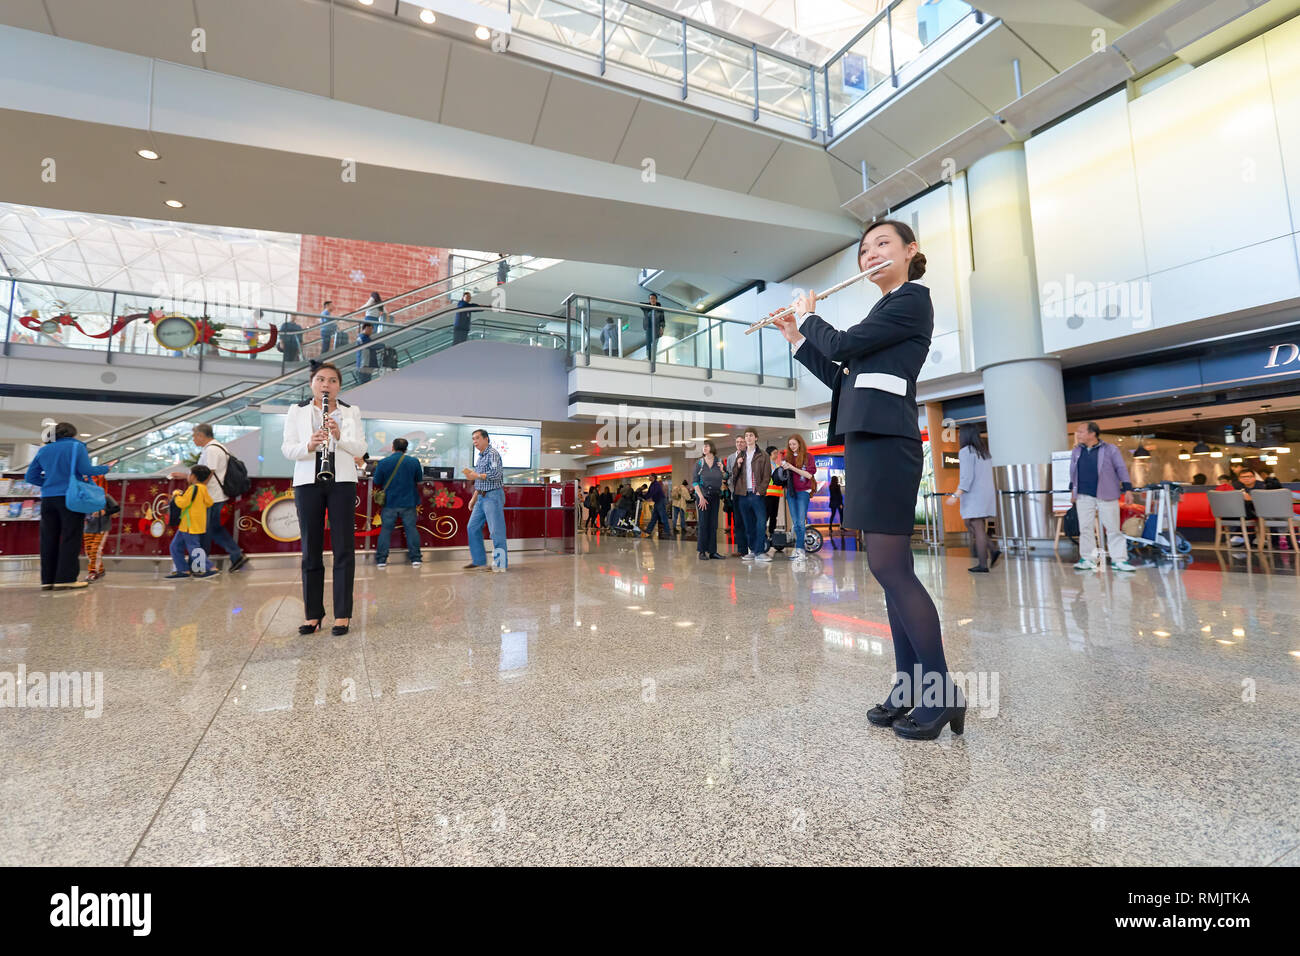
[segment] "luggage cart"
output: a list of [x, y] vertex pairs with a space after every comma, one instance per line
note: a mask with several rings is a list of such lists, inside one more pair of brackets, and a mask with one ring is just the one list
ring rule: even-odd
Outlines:
[[1125, 536], [1130, 557], [1139, 556], [1155, 560], [1162, 556], [1177, 560], [1183, 558], [1191, 552], [1191, 543], [1177, 531], [1178, 501], [1182, 492], [1181, 486], [1172, 481], [1163, 481], [1141, 487], [1134, 491], [1146, 493], [1145, 513], [1141, 534]]

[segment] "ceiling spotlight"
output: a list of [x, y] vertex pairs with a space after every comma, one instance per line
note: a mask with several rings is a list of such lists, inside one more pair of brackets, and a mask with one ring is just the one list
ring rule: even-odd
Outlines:
[[374, 0], [357, 0], [362, 5], [369, 6], [373, 5]]
[[152, 149], [146, 148], [137, 149], [137, 155], [146, 160], [159, 160], [161, 155]]
[[178, 200], [173, 199], [169, 199], [164, 202], [169, 207], [178, 209], [184, 207], [184, 203]]
[[479, 39], [485, 41], [489, 40], [491, 36], [491, 31], [486, 27], [481, 25], [476, 27], [475, 32], [475, 36]]
[[419, 17], [425, 24], [432, 24], [436, 22], [436, 17], [433, 11], [428, 9], [425, 9], [420, 12]]

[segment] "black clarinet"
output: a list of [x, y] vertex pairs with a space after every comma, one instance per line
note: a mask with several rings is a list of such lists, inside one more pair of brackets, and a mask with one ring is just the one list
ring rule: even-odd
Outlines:
[[[315, 482], [319, 485], [327, 485], [335, 482], [335, 448], [333, 436], [329, 433], [325, 445], [319, 446], [316, 452], [316, 467]], [[322, 413], [322, 426], [328, 430], [330, 407], [330, 397], [327, 393], [322, 395], [321, 403]]]

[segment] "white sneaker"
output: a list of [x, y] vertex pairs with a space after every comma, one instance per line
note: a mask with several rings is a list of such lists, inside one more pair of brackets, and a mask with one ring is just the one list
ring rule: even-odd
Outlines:
[[756, 559], [753, 553], [748, 553], [741, 557], [741, 560], [745, 562], [752, 562]]
[[503, 566], [492, 566], [490, 570], [494, 573], [504, 573], [507, 571], [507, 567]]
[[375, 568], [380, 569], [386, 569], [388, 563], [384, 562], [376, 562]]
[[1116, 562], [1112, 562], [1111, 567], [1114, 571], [1134, 572], [1138, 569], [1126, 561], [1118, 561]]
[[1096, 566], [1090, 559], [1082, 558], [1072, 566], [1077, 570], [1095, 570]]
[[422, 567], [422, 561], [417, 560], [410, 562], [410, 566], [414, 568], [418, 568]]
[[792, 559], [803, 559], [806, 555], [803, 549], [798, 548], [794, 550], [792, 556], [791, 554]]
[[760, 562], [771, 562], [773, 559], [769, 551], [755, 556], [755, 561]]
[[1240, 546], [1244, 545], [1244, 538], [1241, 536], [1232, 536], [1230, 539], [1230, 546]]

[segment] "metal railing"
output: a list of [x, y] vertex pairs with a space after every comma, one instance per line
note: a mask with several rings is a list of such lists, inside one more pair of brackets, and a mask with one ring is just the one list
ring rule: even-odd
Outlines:
[[[700, 368], [712, 379], [715, 370], [756, 374], [761, 385], [769, 378], [782, 379], [787, 387], [795, 387], [793, 350], [775, 327], [764, 328], [749, 336], [744, 333], [751, 323], [666, 306], [573, 293], [563, 300], [565, 329], [571, 369], [575, 364], [591, 365], [591, 354], [646, 362], [651, 375], [661, 366]], [[656, 326], [662, 314], [664, 331], [651, 349], [647, 330]]]
[[[430, 303], [467, 291], [480, 292], [495, 286], [503, 260], [509, 263], [509, 282], [537, 271], [527, 265], [534, 257], [504, 257], [479, 261], [465, 269], [398, 294], [380, 302], [328, 317], [313, 313], [207, 300], [202, 297], [175, 296], [20, 278], [0, 278], [0, 307], [3, 311], [4, 355], [16, 354], [18, 347], [33, 346], [99, 352], [107, 364], [129, 355], [193, 359], [199, 372], [215, 358], [278, 364], [282, 373], [308, 360], [321, 358], [356, 340], [363, 324], [373, 324], [377, 334], [387, 325], [401, 325], [431, 309]], [[181, 350], [165, 348], [154, 336], [154, 324], [147, 318], [137, 319], [112, 336], [97, 339], [94, 335], [108, 330], [116, 317], [150, 312], [206, 319], [214, 327], [213, 339]], [[267, 343], [271, 325], [277, 328], [276, 347], [249, 354], [227, 351], [248, 349]], [[70, 324], [57, 323], [58, 315], [73, 315], [85, 332]], [[19, 320], [32, 317], [45, 327], [31, 330]]]
[[686, 16], [634, 0], [491, 0], [491, 5], [508, 12], [513, 33], [589, 60], [601, 77], [614, 65], [678, 87], [683, 101], [693, 92], [710, 94], [749, 110], [756, 123], [764, 113], [808, 126], [811, 138], [832, 135], [834, 122], [886, 80], [898, 87], [898, 74], [943, 35], [971, 14], [982, 24], [985, 17], [963, 0], [896, 0], [820, 66]]

